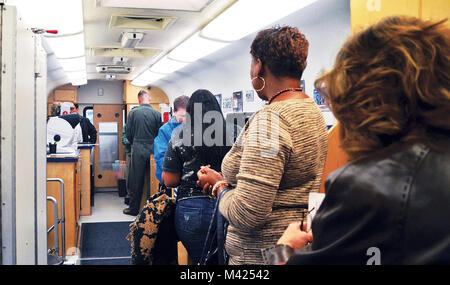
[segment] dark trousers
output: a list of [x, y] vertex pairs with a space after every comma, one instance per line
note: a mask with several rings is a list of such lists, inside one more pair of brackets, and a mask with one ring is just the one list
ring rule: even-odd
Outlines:
[[149, 170], [150, 156], [153, 151], [153, 144], [143, 143], [134, 143], [132, 147], [133, 148], [132, 152], [130, 172], [128, 178], [129, 179], [128, 183], [129, 197], [130, 195], [129, 208], [133, 211], [139, 211], [142, 194], [143, 187], [146, 175], [148, 178], [148, 188], [150, 184]]
[[126, 183], [126, 193], [127, 191], [126, 197], [128, 198], [130, 197], [129, 184], [129, 177], [131, 166], [131, 152], [130, 154], [126, 154], [126, 171], [125, 175]]

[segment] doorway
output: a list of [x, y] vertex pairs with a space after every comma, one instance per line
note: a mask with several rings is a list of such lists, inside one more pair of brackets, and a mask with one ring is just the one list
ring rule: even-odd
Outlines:
[[114, 176], [113, 167], [113, 163], [117, 160], [124, 160], [124, 150], [121, 142], [123, 127], [123, 105], [94, 105], [93, 110], [94, 126], [96, 127], [98, 134], [98, 146], [95, 147], [94, 162], [94, 184], [96, 188], [117, 187], [117, 181]]

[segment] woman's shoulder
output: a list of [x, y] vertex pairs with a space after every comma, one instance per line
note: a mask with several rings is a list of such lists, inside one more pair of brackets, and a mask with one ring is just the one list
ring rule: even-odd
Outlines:
[[276, 102], [269, 105], [265, 106], [266, 109], [271, 111], [275, 111], [288, 114], [291, 113], [297, 113], [300, 111], [298, 110], [307, 109], [318, 109], [317, 105], [312, 98], [308, 97], [307, 98], [295, 99], [290, 99]]
[[321, 112], [319, 108], [315, 102], [310, 98], [306, 98], [302, 99], [293, 99], [277, 102], [266, 106], [259, 111], [259, 116], [263, 116], [268, 114], [275, 115], [279, 118], [283, 119], [286, 122], [294, 122], [304, 120], [310, 118], [317, 119], [318, 116], [322, 116]]
[[[413, 178], [419, 175], [427, 175], [427, 172], [441, 172], [450, 161], [450, 153], [437, 153], [422, 143], [414, 143], [410, 144], [399, 144], [391, 146], [374, 153], [371, 155], [349, 163], [331, 173], [326, 180], [326, 192], [345, 189], [345, 191], [363, 191], [375, 192], [381, 196], [385, 195], [390, 196], [399, 190], [409, 186], [414, 182]], [[432, 169], [420, 167], [425, 164], [430, 164]], [[446, 160], [446, 164], [441, 162]]]

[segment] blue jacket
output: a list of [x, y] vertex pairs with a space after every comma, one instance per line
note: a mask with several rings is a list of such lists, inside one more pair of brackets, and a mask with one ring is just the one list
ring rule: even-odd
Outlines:
[[177, 122], [175, 116], [160, 128], [157, 136], [154, 140], [154, 158], [156, 165], [155, 174], [157, 179], [162, 183], [162, 168], [164, 160], [165, 153], [172, 134], [173, 130], [181, 124]]

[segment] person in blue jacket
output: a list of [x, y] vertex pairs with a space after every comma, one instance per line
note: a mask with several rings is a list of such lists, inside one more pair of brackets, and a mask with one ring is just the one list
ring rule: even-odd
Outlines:
[[174, 101], [174, 116], [165, 124], [160, 128], [157, 136], [154, 141], [154, 159], [156, 164], [155, 175], [160, 183], [160, 190], [165, 189], [164, 184], [162, 180], [162, 168], [164, 160], [165, 153], [169, 142], [171, 138], [173, 130], [184, 122], [186, 113], [186, 108], [189, 98], [188, 96], [182, 95], [184, 96], [177, 97]]

